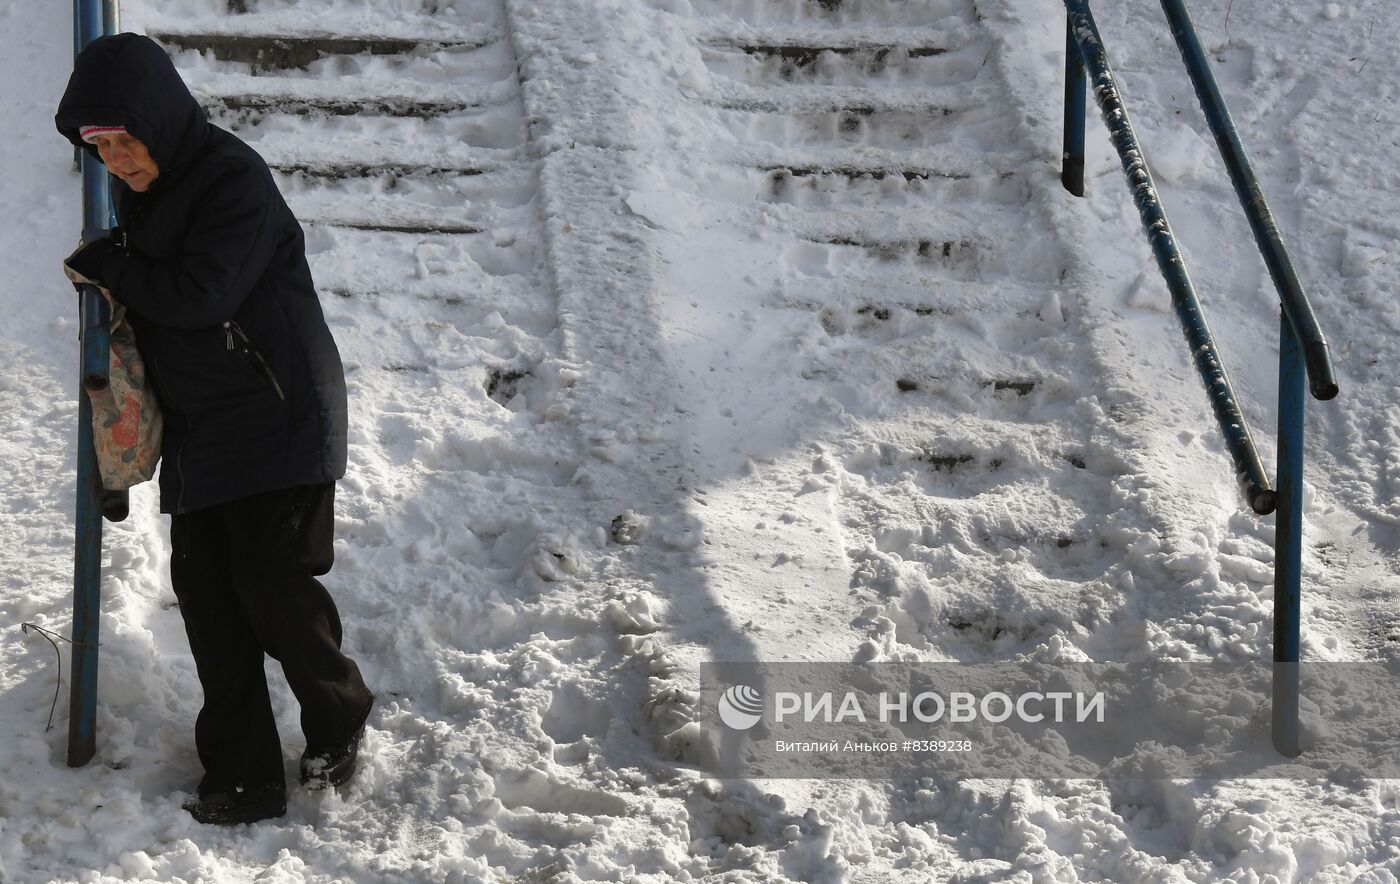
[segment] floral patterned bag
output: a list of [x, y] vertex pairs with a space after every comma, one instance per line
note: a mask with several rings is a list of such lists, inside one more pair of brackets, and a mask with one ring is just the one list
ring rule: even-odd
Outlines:
[[113, 302], [110, 335], [109, 385], [105, 389], [88, 392], [92, 407], [95, 452], [103, 486], [110, 491], [123, 490], [152, 478], [159, 458], [163, 423], [159, 405], [137, 348], [133, 330], [125, 318], [125, 308]]

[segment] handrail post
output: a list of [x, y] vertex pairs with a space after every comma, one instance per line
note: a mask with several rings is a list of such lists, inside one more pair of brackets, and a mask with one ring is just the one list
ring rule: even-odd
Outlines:
[[1064, 106], [1064, 128], [1061, 181], [1066, 190], [1076, 197], [1084, 197], [1085, 139], [1087, 92], [1083, 59], [1073, 32], [1073, 23], [1067, 13], [1066, 21], [1065, 93]]
[[1319, 401], [1335, 398], [1338, 388], [1327, 345], [1227, 107], [1184, 0], [1160, 0], [1181, 55], [1235, 191], [1281, 301], [1277, 498], [1278, 502], [1275, 542], [1273, 714], [1273, 744], [1281, 754], [1292, 757], [1300, 753], [1298, 716], [1300, 671], [1302, 507], [1305, 408], [1308, 389]]
[[1306, 396], [1304, 360], [1298, 336], [1286, 312], [1280, 312], [1280, 339], [1277, 494], [1278, 498], [1275, 539], [1273, 685], [1272, 725], [1273, 745], [1282, 755], [1293, 757], [1300, 753], [1298, 726], [1301, 613], [1301, 571], [1304, 423]]
[[[92, 412], [87, 390], [106, 387], [109, 361], [109, 307], [95, 285], [79, 286], [80, 368], [77, 461], [73, 635], [67, 763], [71, 767], [83, 766], [96, 752], [96, 715], [102, 531], [102, 486], [93, 443]], [[79, 152], [83, 184], [83, 241], [94, 239], [110, 227], [111, 211], [108, 177], [104, 166], [86, 151]], [[117, 8], [113, 0], [75, 0], [75, 48], [80, 50], [101, 34], [115, 32]]]

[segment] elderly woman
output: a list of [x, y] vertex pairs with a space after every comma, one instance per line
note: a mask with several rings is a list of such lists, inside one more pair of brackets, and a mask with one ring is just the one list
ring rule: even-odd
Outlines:
[[166, 420], [159, 481], [161, 512], [171, 514], [171, 576], [205, 696], [194, 737], [205, 774], [187, 808], [201, 823], [245, 822], [285, 814], [283, 759], [263, 669], [264, 653], [279, 661], [300, 708], [306, 744], [300, 778], [309, 788], [339, 785], [353, 776], [361, 733], [374, 701], [355, 663], [341, 652], [341, 624], [335, 603], [316, 577], [332, 568], [333, 488], [346, 469], [346, 389], [338, 351], [323, 316], [305, 256], [303, 232], [282, 198], [263, 159], [237, 137], [210, 124], [161, 47], [144, 36], [124, 34], [96, 39], [80, 54], [55, 118], [58, 129], [68, 140], [99, 157], [110, 173], [119, 226], [108, 237], [86, 244], [65, 261], [69, 275], [95, 283], [125, 306]]

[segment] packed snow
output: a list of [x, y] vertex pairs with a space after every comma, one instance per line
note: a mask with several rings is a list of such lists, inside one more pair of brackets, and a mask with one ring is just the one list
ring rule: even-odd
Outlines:
[[[75, 300], [58, 267], [80, 232], [80, 181], [51, 120], [73, 57], [70, 4], [9, 4], [0, 10], [0, 100], [13, 144], [0, 192], [7, 279], [0, 409], [9, 416], [0, 551], [0, 881], [892, 882], [897, 881], [1396, 881], [1400, 873], [1400, 791], [1392, 781], [719, 779], [705, 771], [722, 747], [697, 722], [702, 661], [1247, 661], [1271, 655], [1273, 523], [1245, 506], [1112, 147], [1091, 113], [1085, 200], [1058, 184], [1065, 13], [1047, 0], [126, 0], [121, 25], [162, 39], [210, 115], [263, 153], [306, 230], [312, 271], [345, 362], [350, 398], [350, 467], [337, 495], [336, 567], [326, 579], [345, 619], [345, 645], [378, 695], [356, 780], [340, 793], [291, 792], [285, 818], [226, 829], [198, 825], [179, 807], [200, 776], [192, 738], [201, 695], [168, 576], [168, 527], [149, 484], [133, 491], [130, 519], [104, 528], [97, 758], [79, 770], [65, 767], [69, 660], [23, 622], [66, 636], [71, 628], [77, 363]], [[1400, 646], [1400, 300], [1399, 20], [1389, 4], [1196, 0], [1194, 18], [1334, 354], [1342, 396], [1308, 405], [1303, 658], [1388, 661]], [[1128, 107], [1255, 437], [1273, 473], [1278, 303], [1157, 4], [1125, 0], [1095, 10]], [[220, 55], [210, 36], [382, 41], [290, 67]], [[301, 749], [294, 699], [269, 666], [290, 771]]]

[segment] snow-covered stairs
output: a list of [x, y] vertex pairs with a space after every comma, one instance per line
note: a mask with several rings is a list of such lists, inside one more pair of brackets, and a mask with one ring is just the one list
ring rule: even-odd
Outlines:
[[[972, 0], [908, 4], [695, 0], [685, 12], [658, 14], [689, 61], [665, 126], [671, 150], [656, 157], [660, 177], [628, 205], [669, 233], [665, 277], [682, 395], [696, 410], [695, 481], [710, 494], [695, 514], [705, 525], [725, 601], [766, 659], [785, 659], [796, 647], [812, 659], [980, 659], [1030, 651], [1056, 633], [1083, 632], [1113, 612], [1096, 568], [1113, 478], [1125, 468], [1097, 427], [1108, 422], [1085, 397], [1101, 387], [1093, 354], [1083, 346], [1070, 273], [1075, 256], [1061, 245], [1034, 190], [1051, 178], [1046, 149], [1028, 140], [999, 63], [1003, 51]], [[686, 346], [682, 333], [729, 344], [717, 351]], [[816, 621], [823, 642], [793, 644]]]
[[[635, 339], [643, 367], [620, 365], [617, 387], [656, 404], [681, 461], [661, 460], [672, 491], [652, 499], [681, 508], [693, 527], [648, 538], [653, 549], [694, 546], [689, 556], [674, 553], [656, 588], [666, 604], [648, 696], [657, 745], [663, 754], [699, 764], [715, 747], [688, 725], [697, 664], [706, 660], [981, 660], [1015, 656], [1112, 659], [1141, 642], [1141, 626], [1124, 615], [1123, 566], [1102, 551], [1139, 511], [1119, 487], [1133, 468], [1118, 451], [1123, 437], [1087, 327], [1076, 251], [1060, 242], [1046, 206], [1054, 179], [1054, 146], [1037, 143], [1006, 80], [1008, 47], [970, 0], [927, 3], [653, 0], [633, 62], [664, 72], [658, 93], [634, 101], [625, 138], [608, 128], [609, 157], [633, 170], [594, 187], [595, 203], [618, 198], [636, 223], [638, 285], [655, 292], [637, 303], [656, 336]], [[809, 781], [703, 784], [687, 801], [699, 849], [717, 866], [759, 879], [842, 880], [855, 857], [863, 880], [885, 880], [912, 857], [975, 880], [983, 864], [952, 849], [911, 850], [878, 821], [903, 819], [938, 828], [985, 800], [983, 783], [952, 784], [939, 808], [905, 814], [900, 793], [879, 785]], [[634, 293], [598, 286], [609, 302]]]
[[[978, 877], [983, 864], [947, 845], [915, 849], [892, 834], [897, 821], [952, 831], [1001, 787], [951, 784], [931, 810], [902, 787], [814, 781], [716, 784], [693, 769], [715, 746], [694, 724], [696, 664], [708, 659], [839, 660], [1116, 659], [1144, 644], [1127, 589], [1151, 571], [1136, 552], [1104, 553], [1141, 537], [1148, 504], [1129, 454], [1132, 413], [1102, 370], [1101, 323], [1084, 298], [1083, 258], [1056, 233], [1053, 146], [1025, 125], [1007, 41], [973, 0], [527, 2], [243, 3], [239, 14], [191, 10], [187, 0], [160, 0], [148, 20], [212, 115], [263, 153], [307, 231], [313, 271], [346, 362], [351, 394], [351, 470], [342, 487], [334, 589], [347, 617], [347, 636], [385, 702], [371, 723], [365, 775], [345, 801], [297, 797], [288, 825], [329, 819], [370, 852], [315, 857], [328, 870], [374, 861], [384, 874], [624, 878], [638, 865], [659, 881], [718, 874], [742, 880], [843, 880], [854, 862], [867, 881], [920, 862]], [[1029, 790], [1001, 808], [1035, 802]], [[388, 849], [410, 838], [412, 857]]]

